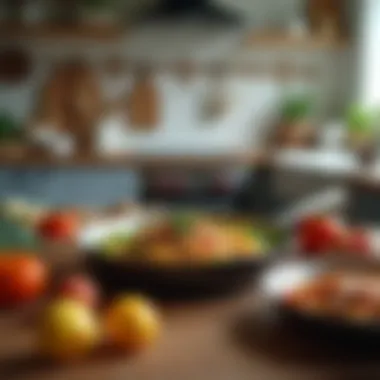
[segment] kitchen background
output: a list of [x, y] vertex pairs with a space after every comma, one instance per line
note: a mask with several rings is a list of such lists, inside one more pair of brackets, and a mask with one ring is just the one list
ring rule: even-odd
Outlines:
[[[345, 109], [360, 91], [358, 71], [360, 66], [359, 47], [363, 49], [360, 19], [362, 15], [360, 1], [344, 1], [346, 27], [344, 39], [330, 45], [313, 43], [312, 39], [289, 45], [255, 40], [256, 35], [274, 30], [289, 34], [297, 38], [304, 33], [308, 33], [306, 25], [306, 1], [300, 0], [239, 0], [224, 0], [219, 2], [245, 17], [244, 28], [227, 28], [184, 23], [170, 24], [156, 22], [127, 29], [120, 38], [102, 41], [14, 38], [10, 34], [2, 34], [2, 50], [20, 46], [29, 56], [27, 74], [22, 81], [0, 83], [0, 109], [10, 114], [21, 124], [32, 129], [36, 106], [43, 97], [43, 89], [48, 87], [58, 63], [75, 58], [80, 58], [93, 68], [107, 105], [107, 112], [102, 114], [94, 131], [97, 150], [105, 153], [126, 152], [189, 154], [218, 154], [261, 146], [267, 129], [272, 123], [284, 95], [294, 91], [306, 91], [312, 93], [316, 101], [316, 119], [323, 129], [340, 120]], [[52, 168], [9, 168], [2, 166], [0, 170], [0, 197], [18, 196], [31, 198], [54, 204], [107, 204], [127, 198], [138, 199], [142, 189], [138, 171], [109, 168], [104, 169]], [[135, 73], [133, 62], [145, 62], [155, 66], [153, 81], [159, 97], [159, 116], [152, 130], [139, 131], [125, 113]], [[217, 117], [203, 117], [200, 111], [211, 87], [225, 95], [226, 109]], [[308, 186], [299, 187], [299, 180], [285, 182], [292, 197], [317, 186], [315, 181], [307, 182]], [[217, 62], [232, 68], [221, 78], [216, 70], [207, 72], [208, 64]], [[233, 171], [232, 176], [240, 181], [252, 172], [243, 167]], [[32, 18], [35, 6], [25, 10], [27, 20]], [[63, 139], [57, 142], [57, 151], [69, 144]], [[190, 60], [195, 68], [185, 67]]]

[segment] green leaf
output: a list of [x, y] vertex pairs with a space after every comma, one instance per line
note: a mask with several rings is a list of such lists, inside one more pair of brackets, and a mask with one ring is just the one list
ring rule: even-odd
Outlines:
[[281, 115], [282, 113], [282, 118], [288, 122], [293, 122], [301, 120], [309, 117], [312, 112], [313, 106], [313, 102], [310, 96], [304, 95], [298, 95], [296, 96], [294, 95], [287, 98], [284, 102], [282, 108]]
[[117, 257], [121, 255], [124, 255], [128, 253], [128, 248], [132, 241], [132, 234], [120, 233], [114, 233], [105, 239], [102, 245], [103, 250], [102, 251], [106, 257]]
[[353, 105], [347, 110], [346, 117], [346, 123], [349, 130], [353, 132], [371, 132], [374, 126], [375, 116], [373, 112], [359, 105]]
[[266, 249], [270, 249], [273, 248], [278, 247], [285, 244], [288, 238], [287, 232], [278, 228], [268, 225], [269, 226], [261, 225], [255, 225], [252, 230], [253, 235], [261, 241]]
[[177, 212], [179, 213], [174, 213], [171, 217], [170, 222], [176, 232], [180, 234], [186, 233], [190, 227], [194, 222], [197, 218], [197, 216], [195, 213], [187, 212]]
[[11, 116], [6, 113], [2, 112], [4, 113], [0, 113], [0, 140], [11, 140], [19, 138], [21, 134], [21, 131], [18, 125], [15, 120]]

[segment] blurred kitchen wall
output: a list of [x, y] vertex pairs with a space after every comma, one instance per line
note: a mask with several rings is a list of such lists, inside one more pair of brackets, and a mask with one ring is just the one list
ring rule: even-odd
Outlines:
[[[149, 34], [149, 30], [135, 37], [128, 35], [120, 45], [99, 47], [89, 43], [86, 47], [66, 45], [52, 46], [45, 44], [35, 45], [25, 44], [35, 58], [34, 73], [24, 84], [14, 87], [0, 86], [0, 104], [2, 108], [9, 109], [19, 120], [27, 120], [33, 108], [32, 102], [49, 70], [50, 65], [49, 61], [70, 55], [77, 51], [87, 52], [90, 59], [102, 59], [113, 51], [122, 51], [127, 56], [143, 57], [157, 53], [157, 59], [163, 56], [175, 57], [190, 51], [202, 59], [214, 56], [230, 55], [237, 37], [235, 32], [219, 32], [215, 37], [215, 31], [204, 30], [204, 36], [198, 34], [194, 37], [178, 38], [178, 46], [168, 43], [160, 47], [152, 37], [159, 34], [156, 29]], [[50, 203], [92, 203], [107, 203], [120, 200], [125, 196], [135, 199], [139, 192], [139, 176], [132, 171], [110, 170], [99, 171], [95, 170], [37, 170], [27, 169], [14, 172], [4, 170], [0, 171], [1, 198], [13, 195], [30, 196], [37, 199], [43, 199]], [[274, 57], [280, 57], [286, 60], [306, 61], [323, 63], [324, 77], [318, 90], [325, 103], [320, 105], [321, 111], [326, 117], [339, 115], [345, 104], [352, 96], [353, 89], [351, 84], [355, 67], [350, 66], [350, 62], [355, 62], [352, 49], [342, 56], [326, 55], [324, 53], [308, 54], [296, 52], [271, 51], [263, 50], [238, 51], [242, 59], [247, 60], [259, 58], [264, 61], [272, 61]], [[252, 25], [253, 29], [259, 29], [268, 25], [285, 25], [298, 15], [304, 0], [220, 0], [220, 2], [243, 14], [247, 19], [247, 25]], [[348, 6], [354, 25], [357, 13], [354, 7]], [[152, 40], [156, 50], [146, 44], [147, 40]], [[162, 40], [165, 41], [168, 30], [162, 32]], [[239, 128], [233, 129], [231, 133], [239, 133]], [[185, 29], [184, 34], [188, 33]]]

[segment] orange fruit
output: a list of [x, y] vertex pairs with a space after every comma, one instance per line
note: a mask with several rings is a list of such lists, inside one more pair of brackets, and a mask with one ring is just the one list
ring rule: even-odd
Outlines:
[[138, 296], [122, 296], [116, 300], [111, 305], [107, 311], [105, 316], [106, 332], [111, 343], [120, 348], [130, 351], [136, 351], [152, 344], [157, 338], [161, 329], [161, 322], [159, 314], [154, 305], [142, 297]]
[[42, 321], [40, 332], [40, 344], [44, 353], [53, 358], [61, 360], [77, 359], [84, 356], [94, 348], [99, 341], [100, 335], [100, 329], [98, 321], [93, 311], [82, 303], [77, 301], [66, 299], [62, 299], [53, 302], [47, 309]]

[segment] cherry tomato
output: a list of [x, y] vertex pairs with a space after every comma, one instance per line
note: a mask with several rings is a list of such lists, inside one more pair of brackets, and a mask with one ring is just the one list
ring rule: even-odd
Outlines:
[[346, 234], [345, 229], [335, 218], [320, 216], [312, 216], [305, 219], [298, 225], [297, 232], [297, 238], [299, 245], [299, 247], [303, 253], [324, 253], [335, 250], [341, 250]]
[[39, 297], [44, 291], [46, 288], [48, 276], [48, 272], [46, 267], [42, 261], [32, 254], [16, 252], [12, 252], [11, 254], [1, 255], [0, 258], [0, 306], [4, 307], [13, 306], [32, 301]]
[[75, 239], [76, 234], [78, 230], [79, 224], [79, 220], [78, 215], [72, 212], [58, 212], [47, 215], [43, 218], [38, 226], [38, 230], [40, 234], [43, 238], [55, 240], [63, 240], [69, 241]]

